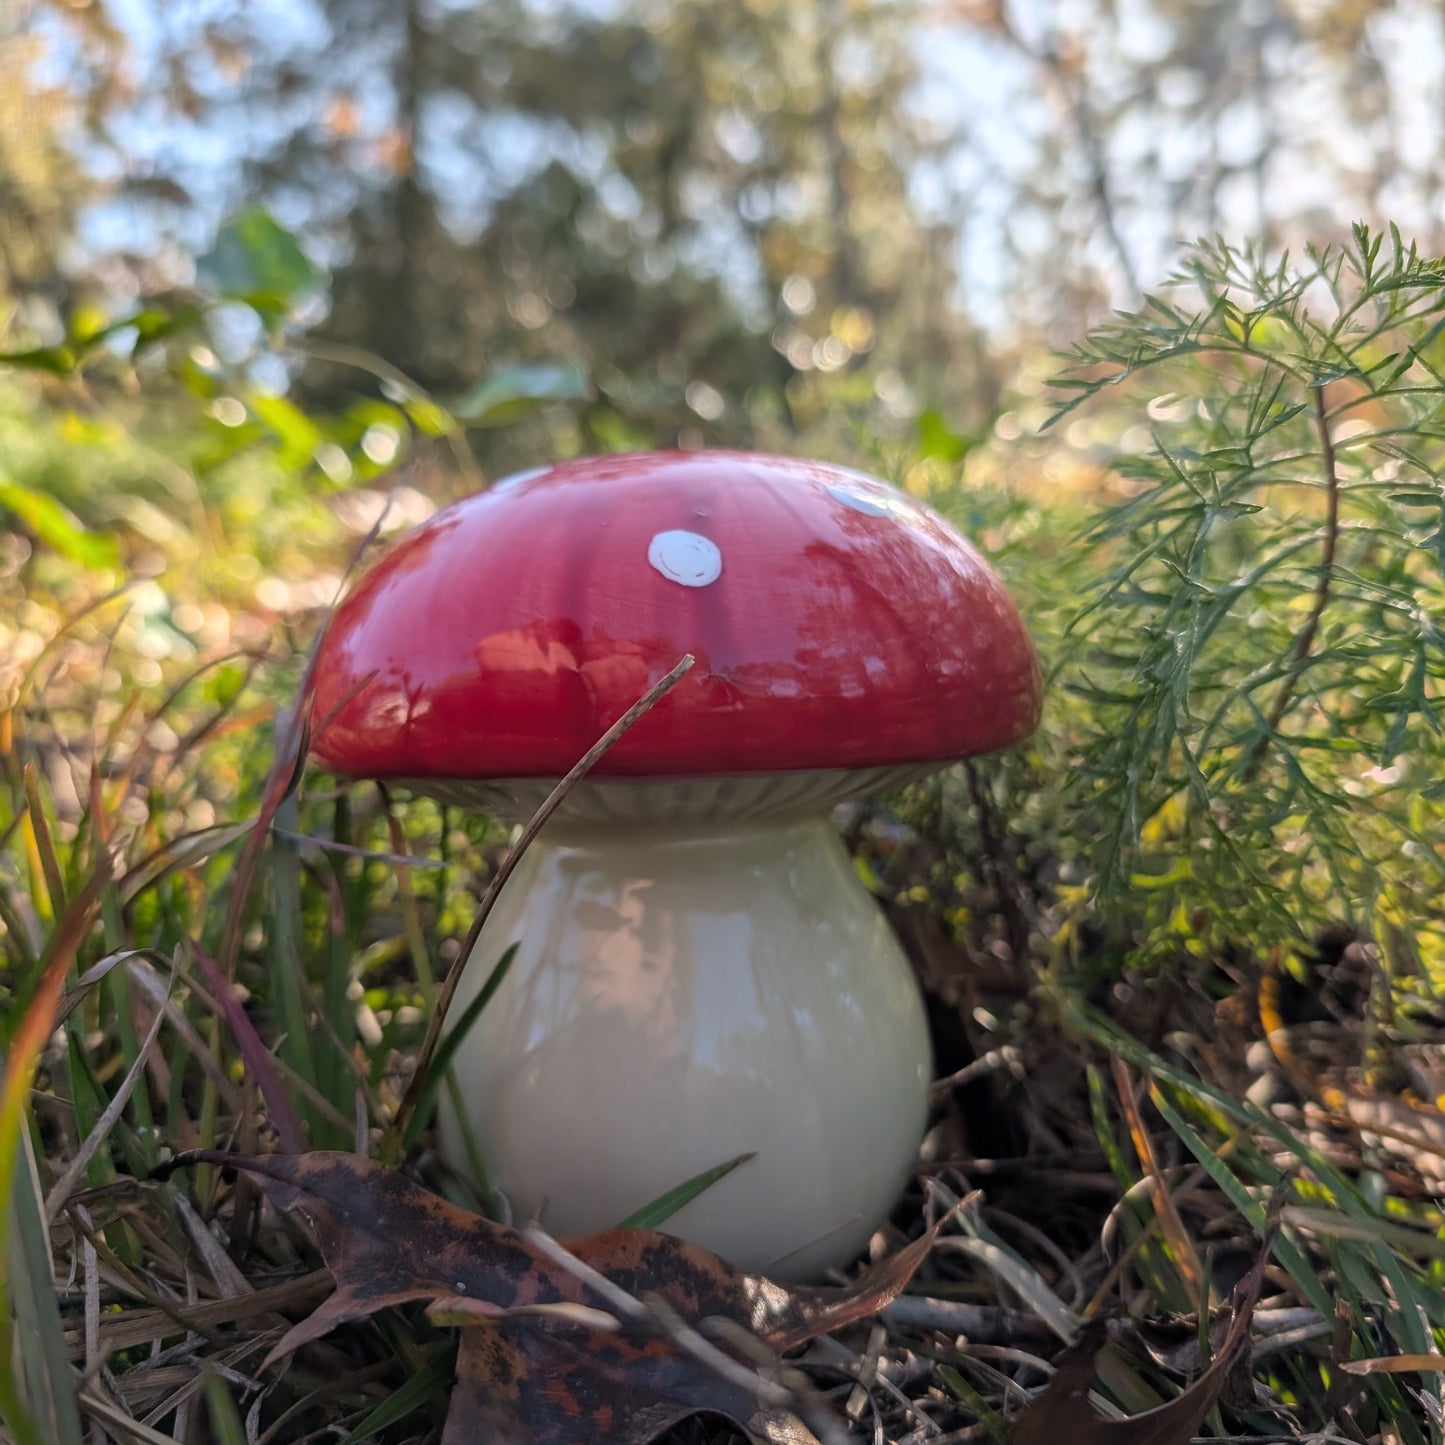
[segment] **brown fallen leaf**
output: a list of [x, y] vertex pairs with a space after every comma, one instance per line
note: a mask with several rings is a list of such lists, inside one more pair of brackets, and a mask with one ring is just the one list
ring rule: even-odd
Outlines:
[[1094, 1381], [1096, 1356], [1108, 1339], [1107, 1321], [1091, 1320], [1075, 1342], [1058, 1358], [1050, 1385], [1015, 1418], [1011, 1439], [1015, 1445], [1188, 1445], [1209, 1413], [1220, 1400], [1234, 1373], [1247, 1362], [1252, 1316], [1260, 1294], [1278, 1220], [1282, 1189], [1271, 1204], [1264, 1239], [1253, 1265], [1232, 1293], [1229, 1325], [1210, 1365], [1179, 1396], [1153, 1409], [1121, 1420], [1100, 1416], [1088, 1399]]
[[267, 1365], [346, 1322], [407, 1301], [431, 1300], [446, 1323], [465, 1319], [444, 1445], [564, 1445], [606, 1441], [642, 1445], [690, 1414], [715, 1413], [748, 1430], [750, 1421], [787, 1404], [826, 1436], [831, 1422], [801, 1378], [777, 1364], [777, 1354], [880, 1310], [899, 1294], [921, 1264], [943, 1222], [845, 1289], [787, 1287], [740, 1270], [697, 1245], [654, 1231], [614, 1230], [561, 1245], [538, 1233], [509, 1229], [459, 1209], [394, 1171], [357, 1155], [329, 1152], [255, 1158], [199, 1149], [179, 1156], [157, 1174], [204, 1162], [244, 1171], [256, 1178], [276, 1207], [305, 1216], [338, 1288], [309, 1317], [292, 1328], [269, 1353]]

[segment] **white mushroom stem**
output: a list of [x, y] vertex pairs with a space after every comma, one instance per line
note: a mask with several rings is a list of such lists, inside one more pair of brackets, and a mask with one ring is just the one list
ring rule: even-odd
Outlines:
[[603, 824], [558, 819], [542, 832], [503, 891], [477, 943], [450, 1013], [458, 1018], [510, 943], [520, 945], [509, 974], [455, 1057], [466, 1124], [444, 1103], [441, 1128], [449, 1158], [466, 1160], [465, 1127], [519, 1220], [536, 1215], [553, 1235], [567, 1237], [607, 1228], [685, 1180], [741, 1153], [756, 1155], [672, 1218], [665, 1226], [742, 1265], [793, 1278], [812, 1277], [857, 1255], [900, 1192], [924, 1124], [930, 1058], [924, 1014], [912, 970], [823, 815], [748, 822]]

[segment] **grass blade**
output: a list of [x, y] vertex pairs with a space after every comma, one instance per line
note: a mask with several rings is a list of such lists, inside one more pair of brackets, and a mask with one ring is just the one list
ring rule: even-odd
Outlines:
[[289, 1153], [305, 1152], [309, 1145], [306, 1133], [276, 1070], [272, 1057], [257, 1034], [251, 1020], [234, 996], [218, 964], [192, 941], [191, 950], [216, 999], [217, 1004], [247, 1067], [265, 1099], [283, 1151]]
[[144, 1043], [137, 1049], [134, 1060], [117, 1090], [91, 1132], [87, 1135], [60, 1179], [55, 1183], [46, 1199], [44, 1211], [47, 1223], [52, 1223], [87, 1169], [91, 1158], [108, 1139], [140, 1080], [166, 1018], [165, 1010], [157, 1010]]
[[[35, 992], [12, 1035], [0, 1084], [0, 1414], [19, 1445], [41, 1445], [43, 1439], [24, 1401], [21, 1383], [13, 1369], [16, 1322], [11, 1313], [11, 1224], [17, 1213], [22, 1217], [31, 1181], [18, 1188], [17, 1174], [27, 1116], [28, 1097], [42, 1049], [53, 1030], [65, 979], [96, 915], [101, 890], [111, 871], [111, 859], [107, 854], [63, 916], [42, 959], [42, 969]], [[23, 1246], [19, 1257], [25, 1267], [22, 1285], [30, 1283], [30, 1258]]]
[[618, 1227], [636, 1229], [657, 1229], [668, 1219], [740, 1165], [756, 1156], [749, 1151], [698, 1174], [671, 1189], [626, 1217]]
[[337, 1445], [360, 1445], [421, 1406], [453, 1374], [455, 1367], [455, 1349], [448, 1347], [440, 1350], [431, 1361], [363, 1419], [357, 1428], [343, 1438]]
[[470, 1002], [454, 1026], [444, 1037], [435, 1052], [425, 1080], [416, 1095], [416, 1102], [404, 1138], [404, 1147], [410, 1148], [419, 1137], [430, 1115], [436, 1095], [458, 1049], [507, 975], [517, 954], [519, 945], [514, 942], [506, 949], [475, 999]]
[[209, 1415], [217, 1445], [247, 1445], [246, 1432], [234, 1402], [222, 1379], [213, 1373], [206, 1378], [205, 1391]]
[[83, 1445], [82, 1428], [75, 1397], [75, 1383], [65, 1345], [62, 1323], [54, 1288], [47, 1233], [39, 1212], [35, 1174], [28, 1168], [23, 1171], [15, 1189], [13, 1220], [15, 1234], [10, 1244], [11, 1291], [25, 1365], [29, 1409], [47, 1445]]

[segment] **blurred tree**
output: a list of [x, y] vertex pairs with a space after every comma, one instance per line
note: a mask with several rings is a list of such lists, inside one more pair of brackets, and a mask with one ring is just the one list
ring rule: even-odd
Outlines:
[[1445, 15], [1426, 0], [1085, 0], [1029, 6], [1018, 0], [961, 0], [935, 11], [938, 27], [961, 53], [1000, 72], [984, 92], [1045, 98], [1048, 116], [1022, 107], [1009, 125], [998, 124], [998, 106], [959, 106], [953, 151], [962, 158], [963, 190], [995, 193], [996, 243], [1005, 260], [987, 266], [991, 287], [1018, 302], [1014, 316], [1062, 341], [1111, 305], [1130, 304], [1167, 274], [1183, 242], [1199, 236], [1250, 237], [1271, 248], [1348, 241], [1352, 220], [1394, 221], [1432, 253], [1445, 241], [1445, 146]]
[[[1334, 239], [1352, 218], [1390, 219], [1437, 250], [1445, 217], [1445, 16], [1428, 0], [685, 0], [244, 0], [189, 6], [125, 0], [125, 44], [106, 23], [107, 0], [28, 0], [23, 31], [44, 53], [6, 50], [23, 86], [0, 85], [34, 135], [0, 154], [0, 178], [22, 198], [2, 209], [11, 234], [68, 233], [71, 184], [105, 182], [106, 202], [88, 201], [82, 248], [9, 238], [6, 251], [84, 269], [111, 251], [179, 257], [203, 250], [222, 215], [258, 199], [308, 235], [336, 276], [324, 334], [379, 354], [443, 396], [457, 396], [504, 365], [561, 359], [583, 362], [599, 390], [579, 432], [551, 438], [523, 426], [485, 446], [491, 465], [538, 450], [670, 439], [743, 440], [858, 414], [883, 433], [937, 410], [961, 434], [990, 417], [1010, 355], [1077, 336], [1090, 319], [1159, 282], [1183, 238], [1219, 231], [1281, 245]], [[315, 393], [371, 384], [332, 362], [303, 376]], [[25, 102], [41, 75], [74, 120]]]
[[[916, 390], [968, 390], [951, 369], [957, 356], [974, 357], [970, 383], [982, 376], [976, 340], [955, 309], [950, 234], [920, 221], [911, 198], [911, 173], [931, 160], [927, 128], [908, 104], [918, 67], [910, 39], [918, 15], [911, 0], [814, 0], [808, 4], [627, 3], [600, 15], [514, 5], [377, 5], [374, 0], [327, 0], [327, 20], [337, 48], [311, 121], [253, 167], [256, 185], [275, 193], [304, 181], [319, 196], [344, 191], [319, 175], [334, 167], [373, 182], [330, 218], [341, 252], [326, 332], [381, 354], [434, 391], [456, 393], [499, 364], [565, 356], [587, 364], [601, 392], [579, 446], [682, 436], [749, 437], [748, 393], [779, 393], [796, 373], [843, 371], [866, 357]], [[364, 80], [348, 78], [347, 50], [372, 58]]]
[[102, 83], [105, 60], [115, 54], [116, 38], [101, 13], [73, 15], [33, 2], [0, 8], [0, 296], [18, 307], [23, 324], [33, 333], [53, 326], [65, 288], [67, 253], [82, 203], [97, 194], [99, 179], [86, 168], [79, 154], [88, 123], [120, 94], [122, 83], [115, 71]]

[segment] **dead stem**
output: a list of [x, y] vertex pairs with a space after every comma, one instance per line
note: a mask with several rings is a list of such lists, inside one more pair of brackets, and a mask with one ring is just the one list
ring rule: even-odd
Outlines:
[[969, 759], [964, 766], [978, 822], [984, 868], [995, 895], [996, 905], [1004, 923], [1012, 962], [1016, 965], [1027, 956], [1029, 924], [1010, 877], [1005, 848], [993, 799], [986, 789], [975, 762]]

